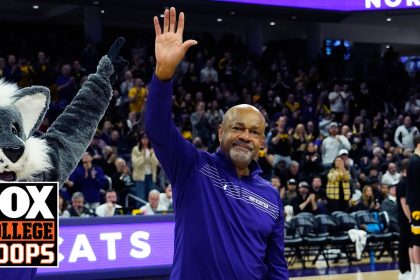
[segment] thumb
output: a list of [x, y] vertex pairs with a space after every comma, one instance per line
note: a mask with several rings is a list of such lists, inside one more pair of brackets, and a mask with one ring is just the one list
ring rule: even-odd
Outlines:
[[195, 40], [188, 40], [184, 42], [181, 47], [182, 47], [182, 48], [185, 54], [187, 52], [189, 48], [193, 46], [198, 44], [199, 43]]

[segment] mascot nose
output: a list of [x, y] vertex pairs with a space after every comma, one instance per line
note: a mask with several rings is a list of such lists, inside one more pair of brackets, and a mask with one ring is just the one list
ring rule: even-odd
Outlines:
[[2, 149], [4, 154], [6, 155], [8, 159], [14, 163], [15, 162], [21, 157], [24, 151], [24, 147], [13, 146], [9, 146]]

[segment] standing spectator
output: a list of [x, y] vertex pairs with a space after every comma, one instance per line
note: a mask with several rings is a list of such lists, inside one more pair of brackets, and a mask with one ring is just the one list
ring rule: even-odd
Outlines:
[[8, 56], [8, 62], [5, 66], [3, 73], [4, 78], [9, 82], [14, 83], [18, 83], [20, 82], [22, 78], [22, 74], [19, 66], [16, 60], [16, 56], [12, 54]]
[[124, 204], [125, 199], [127, 195], [132, 191], [130, 190], [134, 187], [134, 183], [132, 179], [129, 167], [127, 165], [125, 160], [121, 158], [117, 158], [114, 163], [116, 168], [116, 169], [115, 173], [111, 176], [112, 182], [112, 184], [115, 189], [117, 193], [118, 201], [119, 204]]
[[121, 83], [120, 88], [120, 94], [124, 97], [128, 96], [128, 94], [131, 89], [134, 85], [134, 81], [133, 76], [131, 71], [126, 71], [124, 77], [124, 81]]
[[132, 175], [135, 185], [135, 195], [140, 198], [144, 200], [146, 199], [146, 195], [151, 190], [156, 188], [157, 174], [157, 168], [159, 164], [153, 149], [146, 134], [144, 133], [140, 135], [138, 145], [134, 146], [131, 153], [131, 157], [133, 173]]
[[147, 93], [143, 80], [137, 77], [134, 81], [134, 86], [130, 89], [128, 93], [129, 102], [129, 112], [132, 112], [141, 113], [143, 110]]
[[95, 211], [97, 216], [102, 217], [109, 217], [114, 215], [115, 213], [115, 209], [119, 208], [123, 208], [122, 207], [121, 205], [117, 204], [117, 194], [115, 190], [113, 189], [108, 189], [105, 194], [105, 203], [98, 206]]
[[212, 60], [207, 60], [206, 66], [200, 71], [200, 79], [201, 83], [206, 84], [210, 84], [217, 83], [218, 81], [218, 74], [216, 70], [213, 66], [213, 64]]
[[323, 140], [322, 145], [322, 161], [325, 170], [330, 169], [334, 161], [337, 156], [340, 149], [345, 149], [348, 151], [351, 147], [350, 143], [346, 137], [342, 135], [338, 135], [338, 126], [336, 122], [332, 122], [329, 126], [329, 136]]
[[61, 68], [61, 73], [57, 78], [55, 84], [56, 85], [59, 102], [58, 106], [60, 110], [64, 110], [64, 109], [73, 99], [77, 91], [77, 86], [74, 77], [71, 76], [71, 68], [70, 64], [64, 64]]
[[345, 165], [344, 161], [340, 157], [336, 157], [334, 161], [334, 166], [330, 170], [327, 175], [328, 181], [326, 190], [328, 201], [329, 210], [332, 212], [337, 211], [347, 211], [349, 207], [349, 201], [351, 197], [350, 180], [350, 174]]
[[291, 152], [292, 136], [292, 130], [286, 131], [286, 116], [282, 116], [278, 119], [276, 128], [271, 139], [272, 148], [274, 155], [273, 164], [274, 168], [281, 160], [285, 162], [286, 167], [288, 167], [291, 161], [291, 157], [290, 156]]
[[205, 103], [201, 101], [196, 104], [196, 108], [194, 113], [192, 114], [191, 115], [190, 119], [192, 127], [192, 136], [195, 137], [199, 137], [203, 141], [203, 145], [207, 147], [210, 141], [210, 132], [212, 128], [209, 122], [208, 116], [205, 110]]
[[53, 83], [53, 70], [45, 53], [46, 52], [40, 51], [37, 56], [37, 61], [34, 63], [33, 68], [34, 75], [33, 79], [33, 83], [38, 85], [49, 86]]
[[101, 168], [92, 164], [93, 157], [87, 152], [85, 152], [82, 157], [82, 165], [79, 165], [70, 176], [67, 182], [68, 186], [83, 193], [87, 208], [95, 209], [99, 205], [101, 200], [101, 196], [105, 191], [105, 187], [107, 183], [107, 180], [103, 171]]
[[406, 116], [404, 119], [404, 124], [399, 126], [396, 130], [394, 136], [394, 142], [400, 147], [413, 150], [415, 148], [413, 144], [413, 140], [415, 136], [419, 135], [419, 131], [416, 126], [412, 126], [411, 120], [411, 116]]
[[330, 107], [332, 114], [334, 114], [336, 118], [336, 120], [341, 120], [342, 116], [345, 111], [345, 103], [347, 102], [346, 98], [346, 94], [341, 89], [340, 85], [336, 84], [335, 83], [333, 91], [329, 93], [328, 98], [330, 103]]

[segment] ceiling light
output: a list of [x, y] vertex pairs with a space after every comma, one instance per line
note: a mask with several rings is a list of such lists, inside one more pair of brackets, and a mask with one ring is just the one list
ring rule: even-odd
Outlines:
[[272, 26], [274, 26], [276, 23], [273, 21], [271, 21], [270, 24]]
[[297, 17], [296, 16], [292, 16], [292, 20], [296, 20]]
[[164, 14], [160, 14], [160, 18], [164, 18]]
[[389, 49], [390, 47], [390, 45], [386, 45], [386, 49]]
[[231, 11], [230, 14], [231, 15], [236, 15], [236, 12], [235, 11]]
[[101, 10], [100, 13], [103, 14], [105, 13], [105, 10]]
[[391, 22], [392, 20], [393, 19], [389, 17], [385, 20], [388, 22]]
[[222, 18], [217, 18], [217, 22], [222, 22], [223, 21]]
[[37, 5], [33, 5], [33, 9], [39, 9], [39, 6]]

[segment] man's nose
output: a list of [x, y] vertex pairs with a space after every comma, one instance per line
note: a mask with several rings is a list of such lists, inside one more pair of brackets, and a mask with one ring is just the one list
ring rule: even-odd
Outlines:
[[244, 141], [248, 141], [249, 143], [250, 139], [250, 131], [247, 129], [246, 129], [242, 131], [239, 138], [240, 139]]

